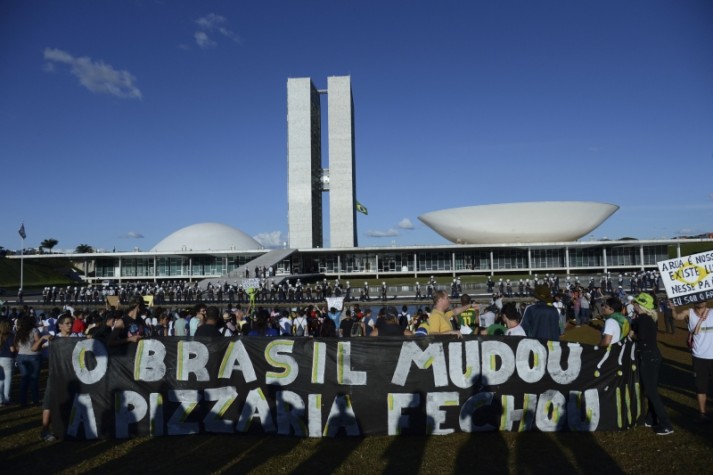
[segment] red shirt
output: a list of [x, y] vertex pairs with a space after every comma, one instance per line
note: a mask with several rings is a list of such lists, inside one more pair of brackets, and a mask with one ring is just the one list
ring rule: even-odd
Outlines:
[[86, 325], [84, 321], [84, 320], [79, 319], [75, 319], [72, 326], [72, 333], [78, 334], [79, 335], [83, 335], [86, 329]]

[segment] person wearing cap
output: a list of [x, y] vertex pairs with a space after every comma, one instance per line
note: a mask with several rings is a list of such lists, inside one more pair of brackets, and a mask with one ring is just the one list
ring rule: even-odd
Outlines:
[[705, 301], [696, 303], [690, 308], [675, 311], [674, 318], [678, 320], [687, 319], [691, 342], [693, 372], [695, 377], [694, 381], [699, 412], [697, 421], [704, 423], [711, 423], [711, 418], [707, 412], [707, 396], [710, 386], [713, 381], [713, 319], [709, 320], [710, 310]]
[[237, 329], [235, 323], [235, 315], [230, 309], [226, 309], [223, 313], [223, 325], [220, 331], [222, 335], [227, 336], [232, 336], [236, 333]]
[[521, 324], [528, 337], [545, 340], [558, 340], [561, 334], [560, 329], [560, 315], [558, 311], [552, 304], [553, 300], [550, 288], [547, 285], [539, 284], [535, 286], [533, 296], [538, 301], [527, 307], [524, 312]]
[[658, 315], [654, 298], [650, 293], [640, 293], [633, 299], [634, 317], [631, 324], [632, 334], [637, 342], [636, 349], [640, 378], [644, 393], [648, 401], [648, 408], [645, 421], [646, 426], [653, 427], [657, 435], [668, 435], [673, 433], [672, 425], [658, 393], [658, 379], [662, 358], [657, 343], [657, 321]]

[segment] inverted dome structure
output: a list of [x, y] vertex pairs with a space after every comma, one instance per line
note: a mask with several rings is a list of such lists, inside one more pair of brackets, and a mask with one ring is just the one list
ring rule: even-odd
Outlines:
[[159, 252], [203, 251], [218, 250], [255, 250], [264, 248], [261, 244], [250, 236], [234, 227], [218, 223], [201, 223], [185, 227], [171, 234], [155, 245], [152, 251]]
[[550, 202], [526, 202], [484, 205], [445, 209], [426, 213], [417, 218], [446, 239], [459, 244], [497, 244], [574, 241], [588, 234], [619, 209], [619, 206], [607, 203], [574, 201], [554, 201]]

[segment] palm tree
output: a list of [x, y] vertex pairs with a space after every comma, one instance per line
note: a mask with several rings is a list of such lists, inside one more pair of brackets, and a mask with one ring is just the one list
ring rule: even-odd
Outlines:
[[94, 253], [94, 248], [91, 246], [87, 244], [81, 244], [76, 247], [74, 252], [78, 254]]
[[53, 238], [43, 240], [40, 244], [40, 250], [43, 248], [47, 249], [50, 253], [52, 252], [52, 248], [56, 246], [58, 244], [58, 240], [57, 240]]

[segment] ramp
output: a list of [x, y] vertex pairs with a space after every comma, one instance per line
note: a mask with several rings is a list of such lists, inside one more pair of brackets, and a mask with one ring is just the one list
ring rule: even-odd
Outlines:
[[296, 249], [277, 249], [269, 252], [258, 257], [230, 272], [219, 277], [205, 279], [199, 282], [199, 286], [204, 289], [210, 283], [214, 285], [222, 284], [227, 281], [231, 285], [242, 285], [243, 280], [255, 278], [255, 267], [262, 269], [264, 267], [268, 270], [271, 266], [275, 270], [275, 274], [269, 278], [278, 285], [281, 281], [290, 276], [290, 272], [281, 273], [277, 273], [277, 264], [297, 251]]

